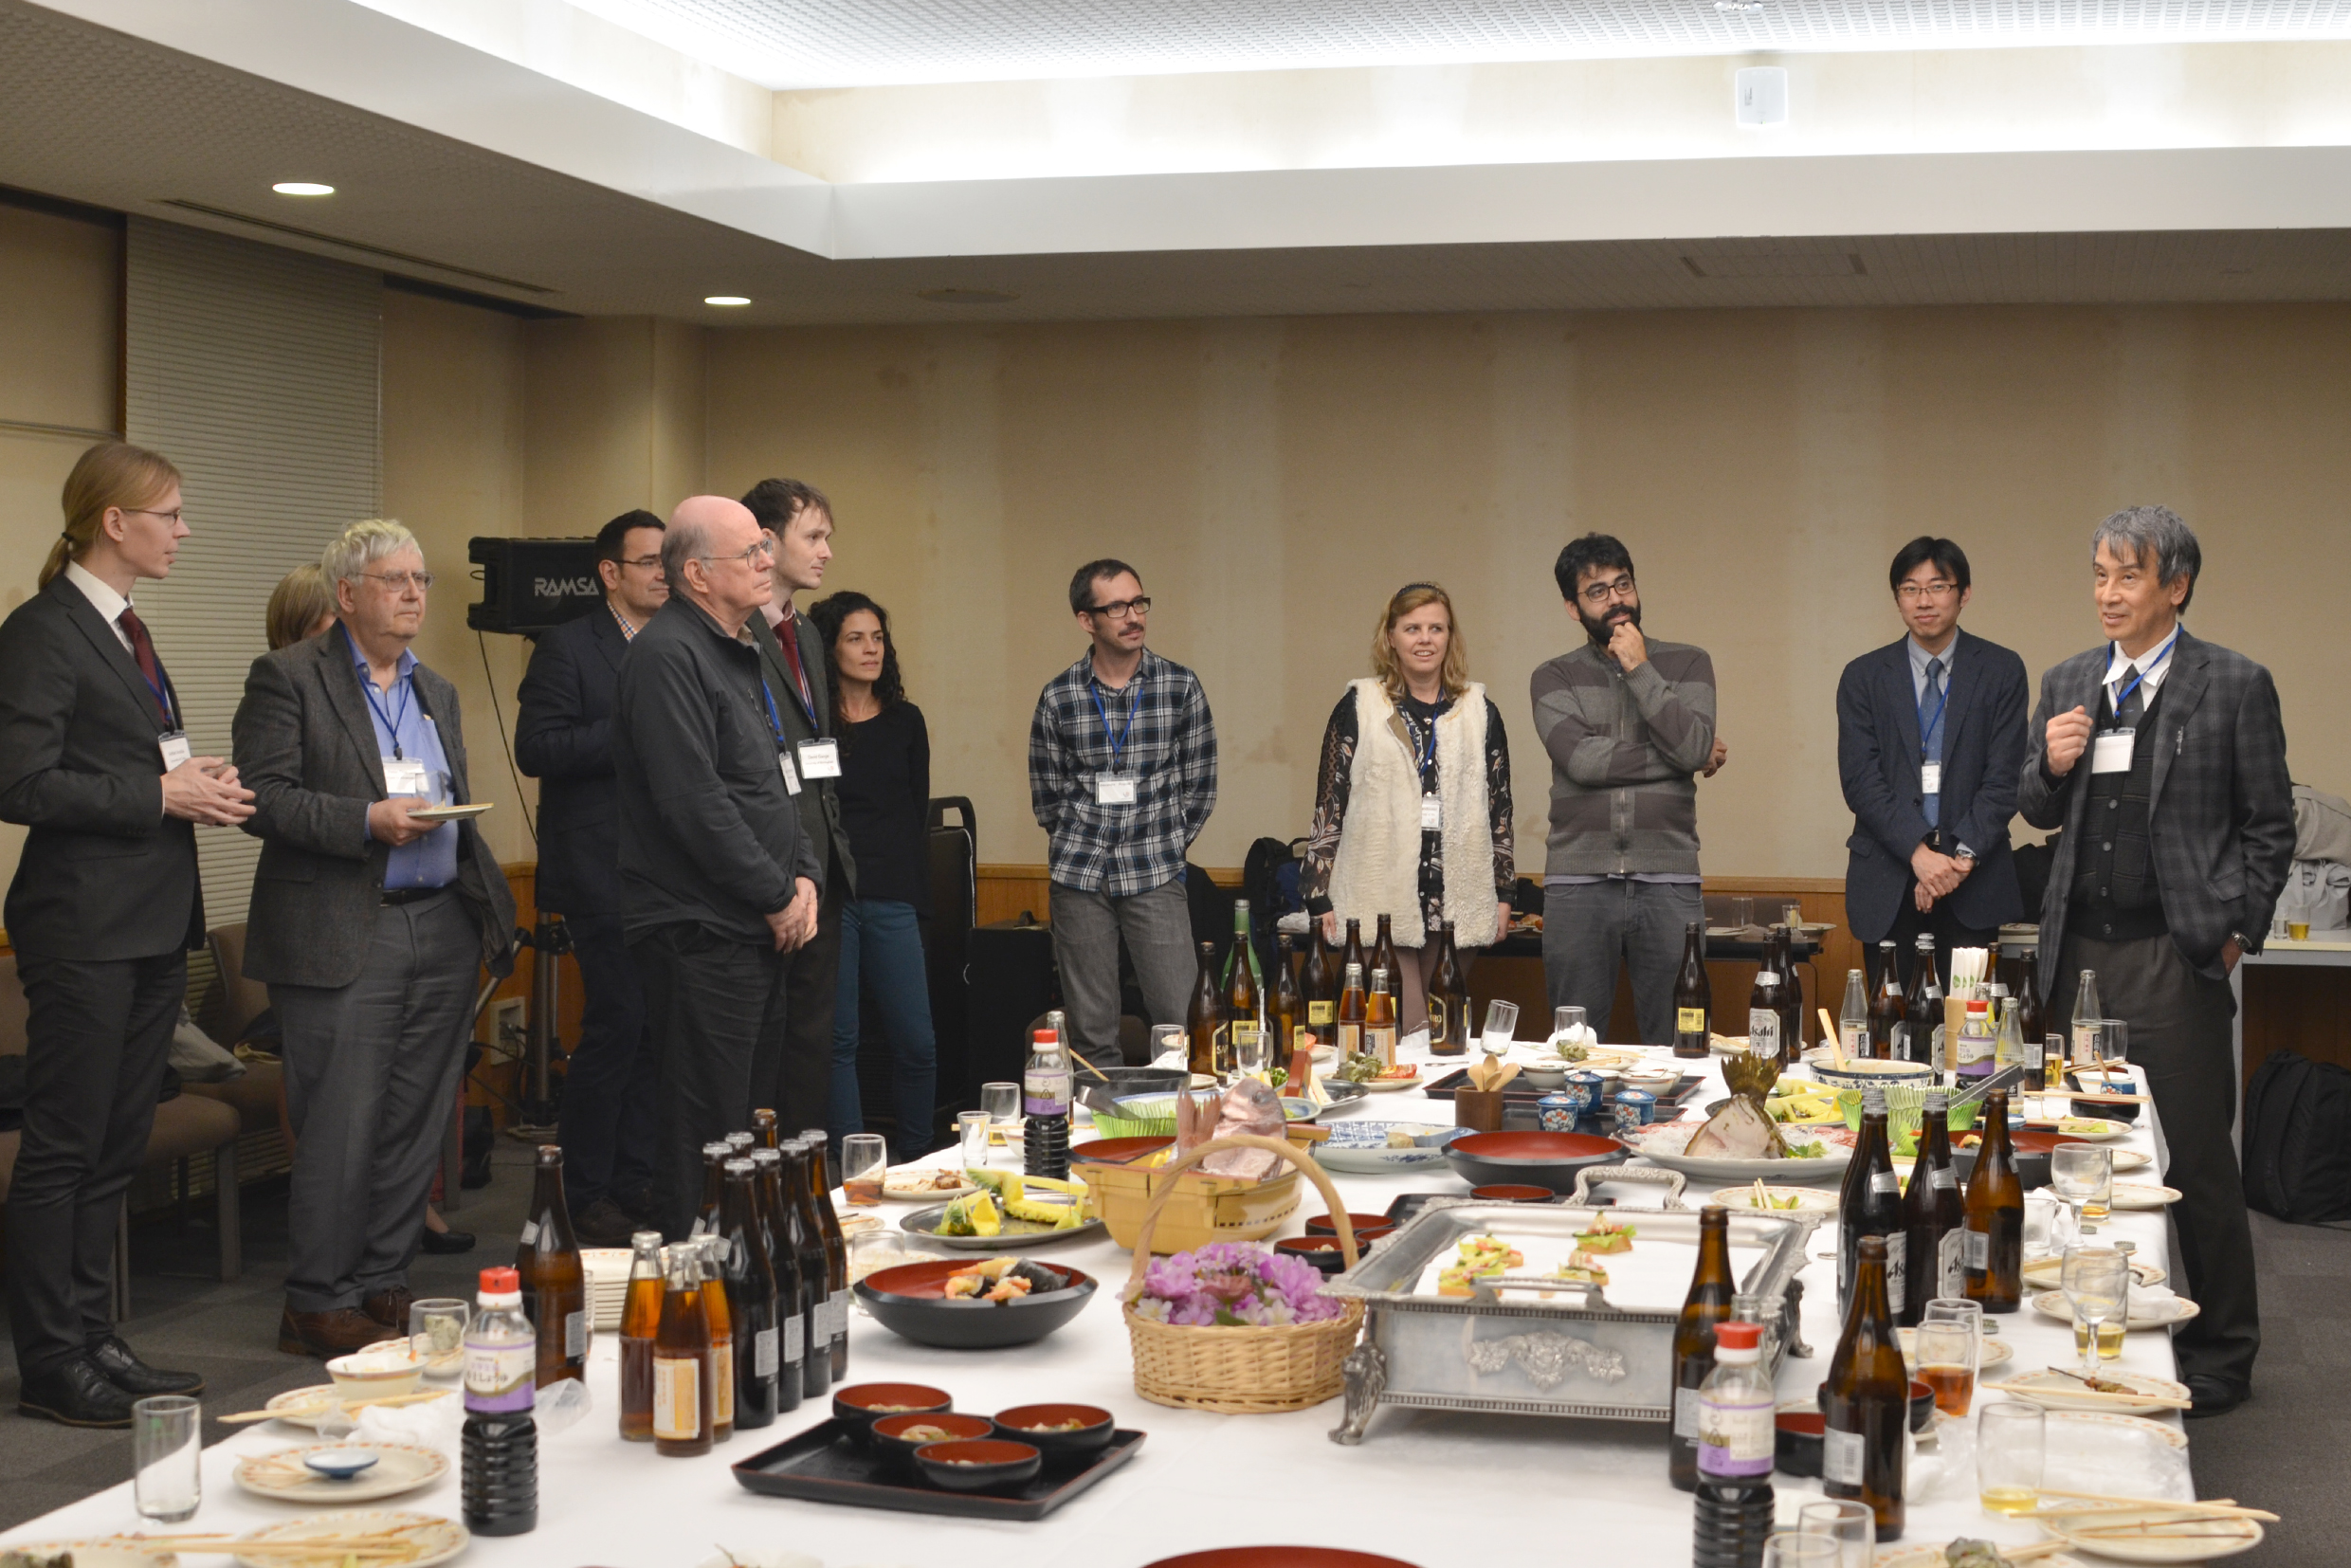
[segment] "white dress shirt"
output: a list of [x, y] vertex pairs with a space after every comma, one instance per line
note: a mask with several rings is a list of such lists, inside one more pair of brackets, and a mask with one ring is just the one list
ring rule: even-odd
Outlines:
[[64, 575], [88, 600], [114, 631], [126, 651], [135, 652], [129, 634], [120, 624], [120, 617], [125, 611], [133, 608], [132, 602], [77, 562], [68, 562]]
[[2172, 656], [2180, 629], [2175, 626], [2174, 631], [2135, 660], [2124, 656], [2118, 644], [2110, 645], [2110, 662], [2105, 680], [2109, 707], [2119, 709], [2122, 689], [2135, 668], [2142, 672], [2139, 688], [2143, 707], [2152, 702], [2173, 664]]

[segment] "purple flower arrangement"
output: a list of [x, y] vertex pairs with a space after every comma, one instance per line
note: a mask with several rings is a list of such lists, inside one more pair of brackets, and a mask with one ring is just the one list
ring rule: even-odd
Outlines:
[[1153, 1260], [1146, 1269], [1141, 1291], [1132, 1305], [1139, 1315], [1175, 1326], [1259, 1326], [1317, 1322], [1340, 1318], [1345, 1309], [1340, 1301], [1321, 1294], [1324, 1276], [1310, 1264], [1248, 1243], [1213, 1243], [1197, 1249]]

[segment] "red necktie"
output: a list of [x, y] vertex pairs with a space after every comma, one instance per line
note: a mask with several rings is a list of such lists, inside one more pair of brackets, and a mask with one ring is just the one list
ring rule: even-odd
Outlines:
[[779, 644], [794, 677], [804, 712], [813, 718], [814, 712], [811, 689], [803, 665], [796, 632], [796, 615], [789, 611], [775, 628]]
[[132, 609], [127, 606], [118, 618], [118, 623], [128, 637], [134, 656], [149, 686], [155, 692], [162, 720], [168, 723], [177, 722], [164, 696], [166, 688], [156, 653], [147, 629]]

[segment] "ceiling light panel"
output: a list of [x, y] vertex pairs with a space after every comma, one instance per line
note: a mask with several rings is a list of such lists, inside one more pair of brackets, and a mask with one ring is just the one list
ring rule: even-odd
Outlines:
[[896, 83], [1742, 52], [1755, 49], [1821, 50], [2351, 38], [2351, 0], [1772, 0], [1725, 6], [1715, 0], [572, 0], [579, 8], [773, 87], [831, 87]]

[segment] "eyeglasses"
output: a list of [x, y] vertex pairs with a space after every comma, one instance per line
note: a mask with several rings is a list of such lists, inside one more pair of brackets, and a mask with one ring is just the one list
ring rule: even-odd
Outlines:
[[1938, 579], [1923, 584], [1907, 581], [1897, 585], [1896, 595], [1904, 602], [1918, 602], [1923, 600], [1947, 598], [1957, 592], [1957, 585], [1949, 581]]
[[1139, 597], [1090, 607], [1086, 613], [1121, 620], [1146, 616], [1153, 601], [1147, 596]]
[[658, 554], [632, 558], [621, 558], [615, 563], [622, 567], [629, 568], [659, 570], [661, 559]]
[[1630, 574], [1607, 583], [1595, 583], [1581, 591], [1577, 595], [1585, 604], [1596, 607], [1606, 604], [1613, 598], [1632, 599], [1635, 595], [1634, 580]]
[[762, 534], [758, 540], [741, 552], [721, 556], [706, 556], [696, 558], [707, 563], [732, 561], [751, 565], [764, 558], [772, 557], [775, 551], [774, 536]]
[[419, 593], [429, 590], [435, 580], [432, 573], [420, 571], [384, 574], [369, 573], [362, 574], [367, 579], [382, 583], [395, 593], [402, 593], [412, 587]]
[[175, 524], [183, 521], [183, 509], [175, 508], [168, 511], [145, 508], [119, 508], [127, 514], [147, 515], [165, 519]]

